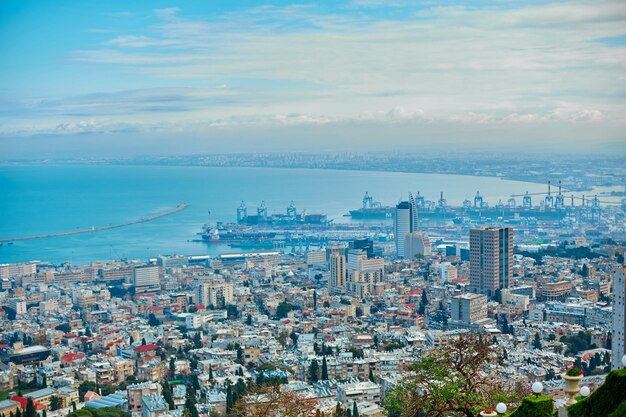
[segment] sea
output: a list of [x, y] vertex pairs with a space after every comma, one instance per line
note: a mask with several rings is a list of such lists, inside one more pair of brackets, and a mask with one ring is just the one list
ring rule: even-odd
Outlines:
[[284, 213], [292, 200], [299, 211], [325, 214], [336, 222], [349, 222], [351, 218], [343, 216], [350, 210], [361, 208], [363, 195], [367, 192], [384, 205], [392, 205], [418, 191], [429, 200], [437, 201], [442, 191], [449, 205], [460, 205], [466, 199], [472, 199], [478, 190], [491, 205], [501, 200], [506, 203], [512, 194], [544, 192], [546, 185], [475, 176], [338, 170], [230, 167], [91, 165], [0, 166], [0, 239], [90, 228], [133, 221], [174, 207], [183, 202], [189, 205], [186, 209], [155, 220], [114, 229], [67, 236], [18, 241], [0, 246], [0, 263], [11, 263], [37, 260], [56, 263], [67, 261], [77, 264], [113, 259], [147, 259], [154, 256], [175, 254], [194, 255], [237, 252], [226, 245], [196, 241], [204, 223], [236, 221], [236, 208], [244, 201], [250, 214], [264, 201], [270, 213]]

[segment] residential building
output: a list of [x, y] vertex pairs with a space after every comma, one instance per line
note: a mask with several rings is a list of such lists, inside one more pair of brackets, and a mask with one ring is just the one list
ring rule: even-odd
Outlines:
[[509, 227], [484, 227], [470, 229], [470, 292], [485, 294], [493, 297], [499, 289], [508, 288], [511, 282], [513, 265], [513, 229]]

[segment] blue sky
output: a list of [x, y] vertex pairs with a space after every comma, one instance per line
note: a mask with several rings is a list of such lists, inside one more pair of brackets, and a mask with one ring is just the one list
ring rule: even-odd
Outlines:
[[186, 1], [20, 1], [0, 2], [0, 151], [9, 156], [30, 156], [44, 151], [51, 155], [135, 153], [180, 153], [187, 151], [409, 149], [448, 146], [507, 149], [532, 148], [625, 152], [626, 44], [626, 3], [618, 0], [586, 2], [500, 1], [486, 2], [363, 0], [334, 2]]

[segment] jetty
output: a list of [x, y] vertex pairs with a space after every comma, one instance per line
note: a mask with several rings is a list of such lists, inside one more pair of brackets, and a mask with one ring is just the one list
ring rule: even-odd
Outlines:
[[175, 207], [152, 215], [128, 222], [88, 228], [89, 229], [82, 229], [70, 231], [25, 236], [6, 238], [0, 238], [0, 243], [36, 239], [73, 235], [77, 234], [88, 233], [118, 228], [151, 221], [180, 211], [184, 209], [188, 206], [186, 203], [182, 203]]

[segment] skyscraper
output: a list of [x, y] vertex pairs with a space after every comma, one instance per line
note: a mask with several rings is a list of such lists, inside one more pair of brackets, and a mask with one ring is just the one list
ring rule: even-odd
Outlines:
[[612, 351], [612, 362], [613, 369], [622, 368], [622, 358], [626, 352], [626, 325], [625, 321], [626, 311], [626, 286], [625, 284], [626, 266], [622, 265], [615, 270], [613, 278], [613, 291], [614, 295], [613, 316]]
[[329, 290], [330, 294], [344, 294], [346, 291], [346, 258], [344, 255], [337, 253], [331, 253], [329, 264], [330, 268]]
[[497, 290], [509, 287], [512, 274], [513, 258], [513, 229], [509, 227], [500, 228], [498, 227], [484, 227], [470, 230], [470, 290], [475, 293], [480, 293], [494, 296]]
[[394, 233], [396, 245], [396, 256], [400, 258], [405, 257], [405, 239], [407, 234], [417, 231], [417, 221], [418, 221], [416, 204], [412, 194], [409, 193], [409, 201], [401, 201], [396, 207], [394, 222]]

